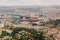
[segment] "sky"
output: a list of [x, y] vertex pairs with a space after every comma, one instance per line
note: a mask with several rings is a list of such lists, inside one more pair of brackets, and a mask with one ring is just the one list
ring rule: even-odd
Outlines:
[[35, 6], [36, 5], [43, 6], [56, 5], [60, 5], [60, 0], [0, 0], [0, 6]]

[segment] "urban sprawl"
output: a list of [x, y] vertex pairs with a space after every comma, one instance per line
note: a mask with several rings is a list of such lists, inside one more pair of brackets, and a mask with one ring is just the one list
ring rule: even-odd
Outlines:
[[58, 6], [51, 6], [45, 7], [47, 6], [43, 7], [37, 6], [33, 7], [35, 6], [31, 7], [27, 7], [19, 6], [17, 7], [0, 7], [0, 40], [60, 40], [60, 7]]

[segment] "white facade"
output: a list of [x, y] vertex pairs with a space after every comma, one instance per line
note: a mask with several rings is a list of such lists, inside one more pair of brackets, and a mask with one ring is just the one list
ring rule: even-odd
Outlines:
[[0, 23], [0, 27], [4, 27], [4, 23]]
[[24, 21], [19, 23], [23, 24], [29, 24], [31, 22]]

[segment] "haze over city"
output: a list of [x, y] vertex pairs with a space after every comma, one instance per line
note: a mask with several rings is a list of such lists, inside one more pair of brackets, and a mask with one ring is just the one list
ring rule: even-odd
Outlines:
[[36, 6], [34, 5], [43, 6], [56, 5], [60, 5], [60, 0], [0, 0], [0, 6]]
[[60, 40], [60, 0], [0, 0], [0, 40]]

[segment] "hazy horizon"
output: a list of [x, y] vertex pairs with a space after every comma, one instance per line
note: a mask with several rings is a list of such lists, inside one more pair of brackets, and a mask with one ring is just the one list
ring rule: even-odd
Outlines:
[[60, 0], [0, 0], [0, 6], [47, 6], [56, 5], [60, 5]]

